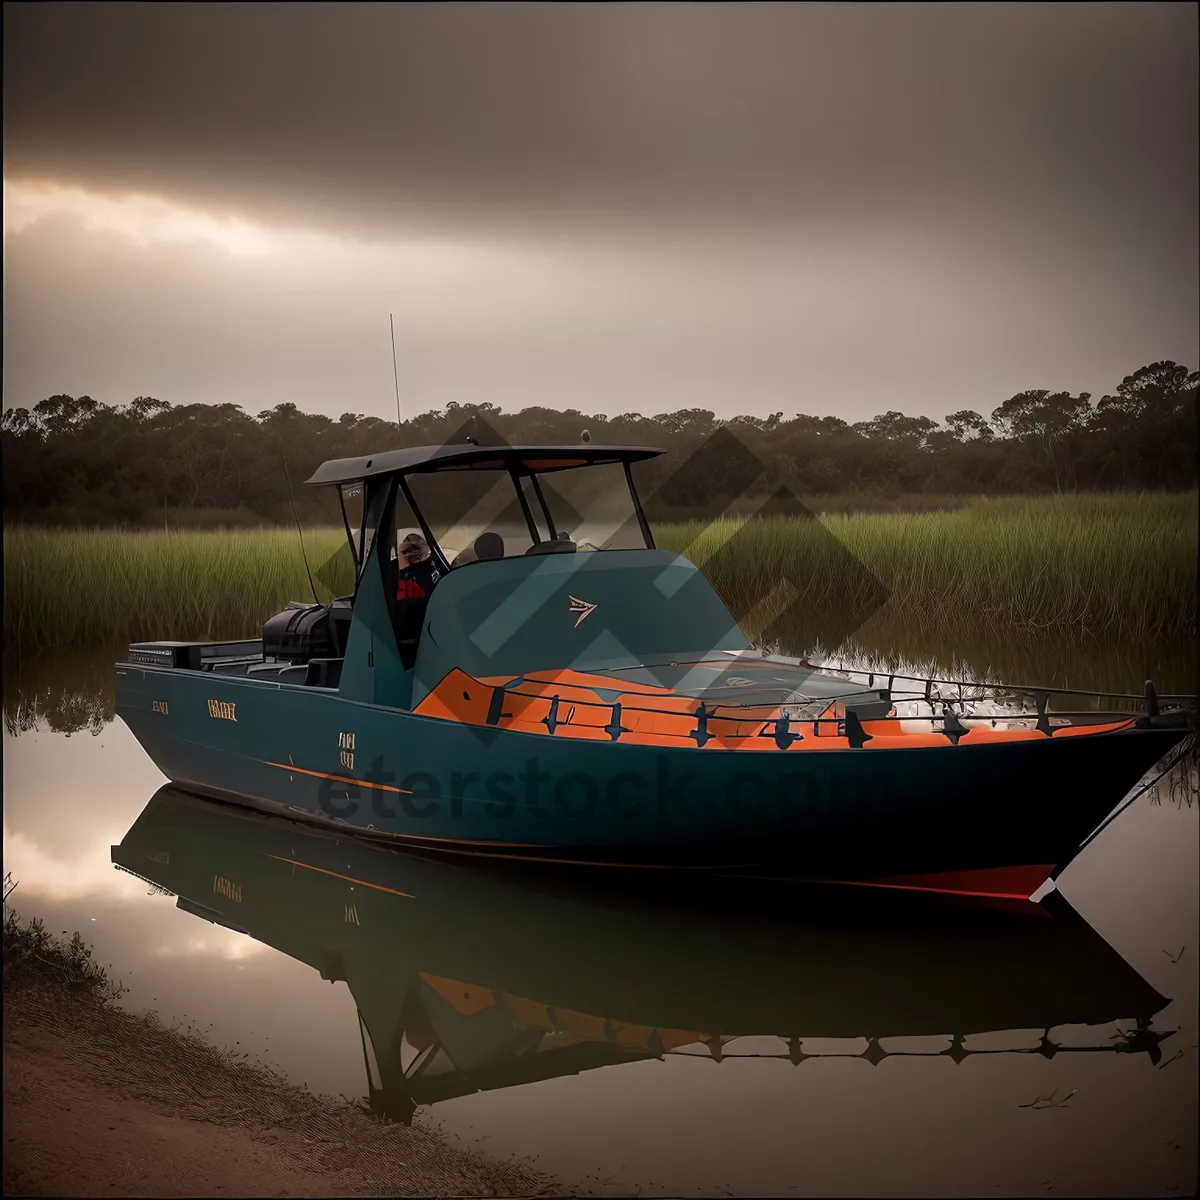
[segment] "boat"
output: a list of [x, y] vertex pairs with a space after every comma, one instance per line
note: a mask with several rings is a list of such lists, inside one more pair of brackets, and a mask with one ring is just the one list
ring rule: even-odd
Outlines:
[[478, 1091], [507, 1088], [629, 1063], [689, 1054], [721, 1063], [749, 1054], [800, 1064], [834, 1053], [876, 1063], [894, 1054], [942, 1055], [958, 1063], [979, 1054], [1146, 1053], [1158, 1063], [1160, 1042], [1174, 1031], [1153, 1025], [1167, 1002], [1054, 891], [1037, 907], [1036, 918], [1016, 911], [946, 906], [934, 897], [855, 891], [837, 905], [811, 886], [740, 880], [696, 881], [692, 887], [608, 888], [444, 856], [423, 856], [164, 786], [155, 794], [111, 854], [113, 863], [174, 899], [179, 910], [250, 937], [310, 966], [323, 979], [347, 984], [356, 1005], [372, 1109], [395, 1120], [410, 1121], [417, 1108]]
[[[336, 489], [356, 579], [354, 592], [325, 605], [296, 603], [266, 622], [263, 639], [225, 642], [139, 642], [117, 666], [116, 711], [169, 780], [194, 791], [442, 854], [497, 856], [530, 863], [674, 870], [781, 871], [813, 880], [1026, 898], [1059, 873], [1134, 786], [1194, 731], [1194, 708], [1148, 686], [1119, 711], [1071, 711], [1047, 688], [1014, 703], [1015, 692], [953, 690], [939, 681], [828, 670], [753, 646], [700, 570], [684, 556], [657, 548], [631, 470], [661, 451], [620, 445], [484, 446], [469, 443], [401, 449], [323, 463], [307, 483]], [[469, 526], [463, 506], [483, 487], [504, 492], [513, 521], [454, 548], [452, 538]], [[416, 602], [397, 547], [419, 531], [437, 582]], [[956, 700], [966, 694], [997, 699], [983, 714]], [[571, 495], [597, 500], [597, 517], [572, 507]]]

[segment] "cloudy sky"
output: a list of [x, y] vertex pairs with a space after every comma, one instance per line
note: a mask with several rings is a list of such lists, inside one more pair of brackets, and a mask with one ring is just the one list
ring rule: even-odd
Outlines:
[[395, 313], [402, 404], [408, 413], [471, 400], [647, 413], [700, 405], [723, 415], [799, 411], [858, 419], [893, 408], [938, 417], [963, 406], [989, 411], [1026, 386], [1107, 392], [1139, 365], [1167, 357], [1199, 367], [1197, 16], [1194, 4], [478, 5], [5, 5], [4, 15], [4, 406], [28, 405], [59, 391], [120, 404], [145, 393], [176, 403], [235, 401], [252, 413], [285, 400], [315, 411], [395, 415], [388, 313]]

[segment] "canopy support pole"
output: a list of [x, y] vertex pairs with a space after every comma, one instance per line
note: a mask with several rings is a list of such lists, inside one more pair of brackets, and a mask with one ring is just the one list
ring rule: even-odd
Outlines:
[[536, 473], [531, 473], [530, 477], [534, 491], [546, 520], [547, 527], [552, 541], [558, 540], [557, 536], [559, 532], [556, 528], [538, 479]]
[[359, 562], [359, 556], [354, 541], [354, 537], [349, 524], [343, 493], [343, 486], [340, 482], [336, 487], [344, 526], [355, 567], [356, 577], [358, 572]]
[[623, 464], [624, 472], [639, 524], [642, 533], [647, 547], [652, 549], [656, 548], [652, 533], [635, 486], [632, 475], [630, 462], [626, 460]]
[[[536, 527], [536, 523], [524, 493], [519, 476], [514, 468], [510, 468], [509, 474], [514, 486], [533, 544], [540, 544], [541, 540]], [[551, 536], [553, 536], [553, 530], [551, 530]]]

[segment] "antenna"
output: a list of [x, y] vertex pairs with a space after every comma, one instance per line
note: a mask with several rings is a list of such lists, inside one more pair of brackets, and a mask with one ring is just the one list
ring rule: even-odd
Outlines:
[[398, 373], [395, 344], [393, 315], [389, 312], [389, 322], [391, 333], [393, 363], [398, 429], [401, 423], [400, 399], [398, 385]]
[[280, 448], [284, 474], [293, 513], [297, 525], [302, 553], [310, 586], [315, 603], [320, 607], [321, 604], [314, 585], [303, 541], [303, 535], [300, 521], [296, 507], [286, 465], [286, 457], [281, 443]]

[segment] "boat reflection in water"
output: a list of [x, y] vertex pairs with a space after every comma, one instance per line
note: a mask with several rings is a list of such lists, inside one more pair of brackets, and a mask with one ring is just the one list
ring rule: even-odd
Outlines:
[[[602, 884], [564, 883], [450, 861], [422, 858], [201, 798], [168, 786], [157, 792], [111, 856], [116, 865], [176, 895], [179, 909], [244, 933], [348, 985], [358, 1008], [372, 1107], [406, 1123], [421, 1104], [679, 1052], [721, 1058], [751, 1048], [798, 1063], [828, 1049], [819, 1039], [854, 1039], [834, 1050], [876, 1061], [891, 1053], [943, 1053], [956, 1059], [1013, 1045], [1037, 1054], [1097, 1050], [1159, 1053], [1151, 1018], [1167, 1003], [1055, 893], [1022, 911], [948, 906], [944, 901], [860, 891], [641, 874], [638, 884], [608, 874]], [[1066, 1031], [1061, 1026], [1095, 1026], [1125, 1022], [1118, 1037], [1111, 1030]]]

